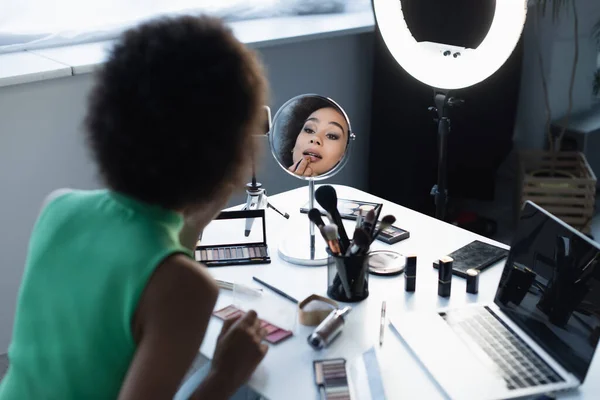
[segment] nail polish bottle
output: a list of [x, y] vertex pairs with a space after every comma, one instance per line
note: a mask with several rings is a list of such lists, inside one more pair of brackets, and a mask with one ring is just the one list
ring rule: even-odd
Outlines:
[[449, 297], [451, 292], [451, 285], [452, 273], [453, 259], [447, 256], [443, 256], [439, 261], [438, 272], [438, 295], [442, 297]]
[[408, 292], [414, 292], [416, 287], [416, 273], [417, 257], [414, 255], [410, 255], [406, 257], [405, 276], [405, 290]]

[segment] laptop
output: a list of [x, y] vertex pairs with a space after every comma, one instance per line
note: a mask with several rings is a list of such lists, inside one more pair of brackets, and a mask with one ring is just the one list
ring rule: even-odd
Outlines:
[[409, 312], [391, 319], [394, 328], [444, 392], [452, 399], [511, 399], [575, 388], [583, 383], [593, 358], [600, 335], [600, 246], [529, 200], [522, 209], [517, 229], [493, 302], [489, 304], [475, 304], [429, 312]]

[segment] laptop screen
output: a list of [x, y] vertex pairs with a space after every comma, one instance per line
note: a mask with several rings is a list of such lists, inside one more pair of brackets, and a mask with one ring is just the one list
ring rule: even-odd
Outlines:
[[583, 381], [587, 373], [600, 336], [600, 250], [598, 245], [532, 203], [527, 202], [522, 210], [519, 222], [495, 298], [495, 303], [536, 342], [568, 371]]

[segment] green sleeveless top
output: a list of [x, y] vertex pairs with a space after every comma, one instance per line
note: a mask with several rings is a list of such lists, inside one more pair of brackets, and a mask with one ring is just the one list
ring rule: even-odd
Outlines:
[[25, 270], [19, 293], [12, 340], [9, 349], [9, 370], [0, 384], [0, 400], [15, 399], [113, 399], [117, 397], [136, 348], [131, 329], [132, 321], [139, 299], [154, 270], [166, 257], [175, 253], [184, 253], [191, 256], [191, 252], [180, 244], [179, 232], [183, 224], [183, 217], [175, 212], [146, 204], [108, 190], [70, 192], [54, 199], [42, 210], [31, 235]]

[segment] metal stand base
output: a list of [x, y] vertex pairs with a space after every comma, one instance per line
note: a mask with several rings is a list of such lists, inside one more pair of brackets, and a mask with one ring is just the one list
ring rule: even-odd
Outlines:
[[[294, 230], [290, 231], [293, 235], [289, 236], [280, 243], [278, 251], [281, 258], [288, 262], [295, 264], [311, 266], [319, 266], [326, 265], [328, 260], [328, 255], [325, 249], [327, 245], [321, 235], [315, 235], [315, 225], [305, 216], [308, 229], [308, 233], [303, 229], [299, 231]], [[309, 209], [314, 208], [314, 180], [309, 181]]]
[[280, 244], [278, 249], [278, 253], [281, 258], [286, 261], [293, 264], [308, 266], [323, 266], [327, 264], [328, 258], [326, 251], [327, 245], [321, 235], [313, 236], [316, 242], [311, 244], [309, 232], [305, 230], [299, 232], [295, 235], [291, 235], [285, 238]]

